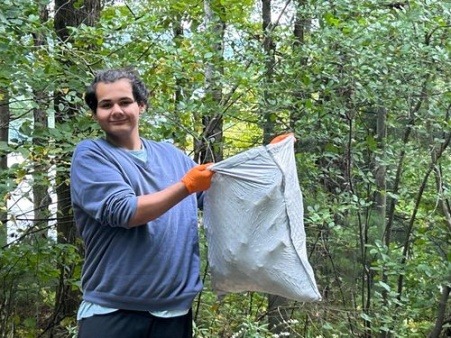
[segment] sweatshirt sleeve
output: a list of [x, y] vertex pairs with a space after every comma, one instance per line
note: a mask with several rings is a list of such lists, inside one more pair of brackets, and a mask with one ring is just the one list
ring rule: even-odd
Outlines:
[[79, 145], [76, 149], [72, 160], [71, 171], [71, 195], [74, 208], [78, 208], [101, 224], [114, 227], [121, 227], [128, 228], [128, 224], [136, 209], [137, 205], [137, 197], [131, 187], [127, 183], [119, 170], [99, 151], [88, 141]]

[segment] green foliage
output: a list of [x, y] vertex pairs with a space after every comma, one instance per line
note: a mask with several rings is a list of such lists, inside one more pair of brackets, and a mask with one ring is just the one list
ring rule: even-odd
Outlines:
[[[81, 258], [75, 246], [71, 245], [56, 244], [55, 242], [37, 237], [32, 241], [12, 243], [0, 251], [0, 274], [3, 305], [1, 311], [0, 332], [6, 333], [11, 332], [21, 337], [35, 337], [41, 332], [46, 321], [50, 319], [55, 302], [55, 290], [60, 274], [59, 265], [64, 264], [68, 269], [70, 265], [80, 264]], [[76, 287], [80, 274], [77, 274], [74, 281], [66, 281]]]
[[[8, 89], [11, 118], [10, 129], [15, 135], [11, 143], [0, 142], [0, 155], [20, 154], [25, 160], [0, 173], [0, 212], [8, 212], [10, 222], [16, 217], [8, 207], [12, 192], [30, 177], [53, 190], [55, 183], [45, 170], [37, 171], [38, 166], [53, 168], [68, 182], [69, 159], [75, 145], [82, 139], [101, 136], [100, 132], [83, 102], [82, 94], [96, 69], [132, 65], [138, 70], [152, 91], [150, 104], [140, 126], [144, 136], [158, 140], [171, 140], [189, 154], [202, 134], [202, 117], [220, 114], [223, 118], [224, 138], [220, 140], [226, 157], [262, 142], [261, 122], [266, 118], [275, 133], [293, 129], [297, 138], [296, 160], [305, 203], [305, 220], [309, 253], [324, 299], [320, 304], [292, 304], [291, 320], [284, 328], [294, 337], [329, 337], [370, 336], [425, 337], [436, 322], [440, 291], [450, 278], [450, 225], [443, 205], [448, 205], [451, 197], [449, 145], [451, 96], [449, 90], [451, 45], [449, 40], [451, 9], [448, 2], [415, 0], [406, 3], [374, 0], [304, 1], [292, 2], [285, 8], [273, 3], [273, 22], [281, 18], [268, 33], [274, 44], [274, 66], [268, 70], [268, 56], [263, 52], [261, 22], [255, 1], [212, 1], [211, 6], [227, 25], [223, 41], [205, 27], [202, 2], [166, 1], [130, 1], [113, 5], [106, 3], [98, 23], [92, 27], [84, 25], [70, 28], [71, 40], [56, 41], [51, 17], [43, 23], [39, 12], [49, 1], [7, 1], [0, 2], [0, 89]], [[10, 307], [2, 308], [1, 331], [23, 337], [39, 333], [52, 310], [60, 264], [76, 271], [73, 279], [63, 281], [77, 288], [81, 259], [73, 246], [60, 246], [52, 240], [37, 240], [31, 227], [24, 230], [21, 239], [0, 249], [1, 291]], [[265, 296], [255, 293], [227, 296], [219, 301], [211, 291], [208, 269], [204, 266], [206, 288], [195, 305], [198, 309], [195, 331], [198, 337], [273, 337], [266, 326], [267, 304]], [[205, 67], [211, 63], [224, 72], [216, 75], [216, 85], [222, 89], [222, 100], [219, 104], [207, 94], [205, 86]], [[33, 122], [35, 111], [43, 111], [51, 123], [57, 112], [59, 123], [47, 127]], [[302, 38], [293, 36], [294, 15], [301, 19], [305, 29]], [[380, 139], [381, 112], [385, 112], [385, 139]], [[73, 318], [64, 324], [72, 336], [76, 331]], [[224, 55], [216, 55], [214, 43], [224, 43]], [[55, 94], [62, 94], [64, 101], [54, 102]], [[380, 203], [382, 196], [386, 202], [382, 213]], [[443, 316], [450, 318], [449, 306]], [[385, 186], [380, 184], [382, 172]]]

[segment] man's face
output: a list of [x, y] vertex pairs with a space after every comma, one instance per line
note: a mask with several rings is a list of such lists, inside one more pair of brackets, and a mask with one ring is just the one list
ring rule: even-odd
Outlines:
[[121, 79], [112, 83], [105, 83], [101, 82], [96, 85], [96, 95], [98, 103], [94, 117], [105, 132], [108, 138], [113, 141], [116, 145], [129, 148], [129, 145], [139, 140], [138, 126], [139, 120], [139, 116], [145, 107], [138, 105], [134, 98], [132, 91], [132, 87], [128, 79]]

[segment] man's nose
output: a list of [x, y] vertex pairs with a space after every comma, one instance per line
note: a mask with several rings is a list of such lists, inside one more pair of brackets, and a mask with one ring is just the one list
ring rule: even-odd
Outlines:
[[111, 112], [114, 113], [123, 113], [123, 110], [120, 104], [118, 103], [114, 103], [111, 109]]

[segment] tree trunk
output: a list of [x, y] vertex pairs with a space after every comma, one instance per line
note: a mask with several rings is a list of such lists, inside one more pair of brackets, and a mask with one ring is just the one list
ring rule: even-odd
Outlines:
[[[268, 328], [271, 333], [275, 335], [280, 334], [283, 332], [287, 333], [287, 322], [290, 317], [289, 308], [288, 310], [289, 301], [288, 299], [280, 296], [268, 294]], [[288, 337], [285, 334], [284, 337]]]
[[[307, 57], [301, 54], [300, 49], [305, 43], [305, 38], [311, 27], [311, 19], [306, 16], [303, 11], [307, 4], [307, 0], [298, 0], [295, 2], [296, 10], [296, 14], [293, 33], [294, 37], [293, 54], [298, 56], [298, 67], [302, 69], [306, 68], [307, 62]], [[298, 89], [294, 91], [294, 102], [292, 111], [290, 113], [290, 129], [296, 132], [297, 122], [299, 120], [302, 109], [300, 106], [308, 96], [304, 91]], [[296, 142], [295, 146], [297, 150], [303, 151], [300, 148], [302, 144], [301, 142]]]
[[386, 125], [386, 108], [379, 108], [377, 112], [377, 121], [376, 126], [377, 140], [378, 148], [381, 153], [379, 156], [380, 160], [375, 167], [375, 178], [377, 190], [375, 198], [377, 215], [378, 217], [378, 226], [379, 240], [384, 241], [384, 236], [386, 224], [386, 205], [387, 207], [386, 192], [387, 189], [386, 184], [386, 167], [384, 163], [384, 159], [386, 139], [387, 134], [386, 133], [387, 126]]
[[[48, 191], [49, 185], [44, 178], [48, 177], [49, 166], [48, 163], [48, 157], [42, 152], [40, 148], [47, 146], [47, 140], [40, 137], [33, 136], [33, 148], [40, 161], [33, 161], [34, 170], [33, 179], [33, 192], [34, 218], [33, 225], [34, 229], [41, 229], [43, 230], [35, 235], [48, 238], [48, 223], [50, 201], [50, 197]], [[35, 134], [41, 130], [47, 130], [48, 124], [46, 109], [48, 105], [48, 94], [39, 89], [33, 90], [35, 99], [39, 107], [33, 110], [34, 128]], [[45, 38], [36, 34], [34, 36], [34, 45], [38, 48], [45, 45]], [[48, 19], [48, 9], [44, 6], [40, 12], [40, 19], [44, 24]]]
[[[447, 280], [441, 287], [441, 295], [437, 309], [437, 314], [435, 324], [433, 329], [427, 338], [439, 338], [446, 320], [447, 306], [451, 289], [451, 275], [449, 275]], [[451, 236], [451, 204], [449, 199], [444, 198], [444, 190], [446, 189], [443, 177], [441, 166], [436, 166], [434, 171], [437, 191], [437, 195], [440, 196], [439, 205], [444, 216], [445, 220], [445, 224], [448, 231], [448, 240]], [[444, 150], [449, 144], [451, 135], [442, 135], [443, 139], [447, 140], [438, 153], [433, 152], [432, 162], [437, 162], [437, 157], [440, 157]], [[449, 120], [449, 114], [448, 113], [445, 120]]]
[[[94, 25], [97, 21], [99, 17], [101, 8], [101, 0], [85, 0], [81, 6], [77, 0], [55, 0], [55, 7], [54, 28], [61, 44], [70, 41], [69, 27], [76, 27], [83, 23], [87, 25]], [[71, 210], [70, 186], [67, 179], [69, 174], [69, 168], [66, 166], [57, 170], [56, 184], [58, 222], [57, 220], [57, 239], [58, 243], [76, 245], [75, 226]], [[62, 262], [60, 266], [60, 282], [56, 294], [56, 302], [53, 317], [53, 326], [66, 317], [73, 317], [78, 306], [80, 296], [78, 291], [73, 289], [72, 285], [66, 281], [72, 278], [74, 266], [69, 266]], [[61, 91], [55, 93], [54, 105], [55, 107], [55, 122], [56, 126], [64, 124], [74, 116], [78, 109], [65, 100], [64, 93]], [[64, 166], [65, 163], [70, 163], [71, 154], [67, 153], [64, 158], [57, 162]], [[69, 60], [62, 61], [64, 66], [70, 67]], [[64, 106], [64, 111], [59, 108]]]
[[[48, 157], [43, 153], [41, 148], [47, 146], [47, 141], [39, 137], [33, 137], [33, 151], [40, 160], [33, 162], [34, 169], [33, 176], [33, 203], [34, 215], [33, 226], [34, 230], [42, 229], [38, 232], [33, 231], [34, 235], [39, 237], [48, 238], [48, 218], [50, 215], [49, 208], [51, 200], [48, 191], [50, 185], [46, 183], [48, 178], [49, 164]], [[44, 130], [48, 127], [46, 110], [37, 108], [33, 110], [34, 120], [34, 129], [35, 133], [40, 130]], [[41, 102], [47, 95], [42, 92], [34, 91], [34, 94], [36, 101]]]
[[[418, 204], [420, 201], [428, 180], [428, 178], [432, 171], [435, 163], [431, 163], [430, 167], [427, 170], [420, 187], [413, 211], [405, 232], [405, 238], [402, 253], [403, 258], [401, 259], [400, 264], [404, 265], [407, 259], [407, 255], [410, 249], [413, 226], [418, 210]], [[427, 94], [426, 87], [430, 79], [426, 78], [423, 83], [420, 95], [418, 95], [417, 101], [413, 107], [406, 125], [403, 137], [402, 144], [408, 144], [413, 132], [414, 128], [418, 121], [416, 114], [427, 100]], [[391, 197], [388, 201], [387, 206], [387, 220], [385, 228], [384, 238], [386, 247], [389, 247], [392, 240], [391, 236], [394, 227], [395, 211], [397, 202], [396, 198]], [[406, 156], [406, 152], [404, 148], [400, 152], [394, 181], [391, 189], [394, 195], [398, 194], [401, 186], [402, 175], [404, 167], [404, 163]], [[399, 274], [397, 283], [398, 293], [397, 299], [401, 299], [404, 285], [404, 274]], [[390, 332], [383, 331], [379, 333], [379, 338], [389, 338], [392, 336]], [[389, 278], [385, 270], [383, 270], [382, 282], [387, 283]], [[388, 294], [385, 291], [382, 293], [384, 305], [388, 303]], [[396, 319], [397, 315], [396, 312], [393, 317]]]
[[[269, 87], [273, 82], [273, 78], [275, 62], [275, 45], [272, 37], [271, 0], [262, 0], [262, 19], [263, 43], [263, 48], [265, 55], [265, 87], [263, 93], [263, 98], [265, 105], [261, 107], [261, 115], [263, 118], [263, 143], [266, 145], [275, 134], [275, 124], [272, 115], [273, 115], [271, 109], [269, 109], [272, 96]], [[286, 309], [290, 300], [276, 295], [268, 294], [268, 325], [269, 329], [272, 334], [278, 334], [284, 331], [284, 327], [283, 323], [289, 318], [288, 313]]]
[[[9, 138], [9, 122], [10, 118], [9, 103], [9, 95], [7, 89], [0, 88], [0, 142], [8, 142]], [[7, 212], [0, 212], [0, 247], [3, 247], [7, 242]], [[7, 155], [0, 155], [0, 171], [2, 172], [8, 169], [7, 159]], [[3, 202], [6, 204], [6, 201]]]
[[[444, 196], [443, 192], [446, 188], [443, 182], [443, 177], [441, 169], [438, 162], [451, 142], [451, 133], [442, 135], [444, 141], [437, 150], [432, 152], [430, 170], [434, 172], [438, 197], [439, 196]], [[440, 337], [441, 331], [442, 331], [445, 319], [448, 300], [451, 289], [449, 285], [451, 281], [451, 275], [449, 275], [447, 280], [445, 280], [442, 286], [442, 290], [437, 312], [437, 318], [433, 329], [428, 337], [433, 338]], [[449, 234], [451, 234], [451, 213], [450, 202], [447, 198], [440, 197], [439, 204], [445, 220], [445, 224], [448, 231], [448, 239], [450, 238]], [[409, 239], [413, 224], [414, 216], [413, 216], [409, 226], [408, 237], [404, 247], [403, 256], [406, 257], [409, 247], [406, 243], [411, 240]], [[398, 278], [398, 299], [401, 299], [403, 275]], [[421, 186], [420, 193], [425, 189]], [[406, 259], [403, 259], [401, 264], [405, 263]], [[427, 182], [427, 175], [423, 181]], [[422, 186], [426, 186], [425, 182]]]
[[[385, 107], [378, 107], [375, 111], [376, 118], [371, 120], [372, 127], [371, 132], [376, 135], [377, 147], [379, 152], [374, 158], [373, 174], [375, 178], [376, 192], [374, 197], [375, 209], [375, 216], [371, 221], [367, 221], [367, 223], [360, 232], [360, 244], [362, 255], [362, 309], [367, 314], [371, 312], [372, 296], [374, 293], [373, 287], [374, 281], [374, 271], [370, 268], [373, 264], [373, 260], [367, 252], [366, 248], [368, 244], [373, 245], [378, 241], [384, 243], [386, 227], [387, 201], [386, 194], [387, 188], [386, 177], [385, 154], [387, 131], [387, 113]], [[364, 319], [366, 330], [365, 337], [371, 337], [371, 322]], [[377, 235], [370, 239], [369, 228], [374, 226], [378, 227]], [[386, 290], [381, 290], [385, 298], [387, 295]], [[381, 279], [386, 278], [386, 274], [382, 272]]]
[[275, 51], [275, 45], [272, 36], [271, 2], [271, 0], [262, 0], [262, 21], [263, 43], [263, 48], [265, 55], [265, 75], [263, 97], [265, 104], [261, 109], [261, 115], [263, 119], [263, 143], [267, 145], [274, 134], [275, 126], [272, 113], [269, 107], [270, 107], [271, 95], [268, 87], [273, 83], [273, 76], [275, 63], [275, 59], [274, 55]]
[[[187, 81], [184, 77], [180, 76], [175, 76], [175, 81], [174, 104], [174, 110], [175, 114], [174, 114], [173, 118], [176, 119], [178, 124], [182, 125], [180, 117], [180, 104], [184, 99], [184, 92], [183, 90]], [[174, 36], [173, 40], [177, 50], [181, 48], [183, 42], [184, 36], [183, 32], [182, 19], [178, 14], [173, 20], [173, 32]], [[172, 137], [175, 141], [179, 138], [175, 129], [172, 133]]]
[[221, 109], [223, 92], [220, 84], [220, 80], [224, 72], [223, 66], [224, 36], [226, 25], [222, 18], [221, 12], [225, 10], [218, 0], [204, 0], [204, 8], [206, 25], [211, 37], [211, 51], [214, 55], [211, 60], [207, 61], [205, 71], [205, 92], [207, 100], [212, 100], [210, 107], [214, 107], [202, 117], [203, 130], [201, 138], [195, 143], [195, 160], [199, 163], [218, 162], [223, 159], [223, 121]]
[[66, 41], [69, 37], [69, 27], [76, 27], [83, 23], [88, 26], [94, 26], [97, 22], [100, 16], [100, 12], [102, 8], [102, 0], [84, 0], [82, 5], [80, 7], [80, 1], [76, 0], [55, 0], [55, 7], [54, 28], [58, 38], [62, 41]]
[[[438, 305], [436, 322], [435, 323], [434, 327], [430, 334], [429, 333], [428, 338], [439, 338], [443, 329], [443, 324], [444, 326], [447, 304], [448, 302], [451, 289], [449, 285], [443, 285], [440, 300]], [[443, 336], [446, 337], [450, 337], [447, 335]]]

